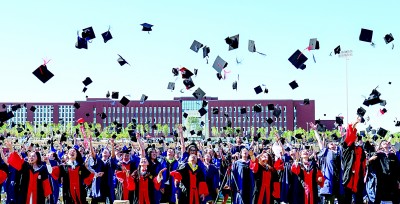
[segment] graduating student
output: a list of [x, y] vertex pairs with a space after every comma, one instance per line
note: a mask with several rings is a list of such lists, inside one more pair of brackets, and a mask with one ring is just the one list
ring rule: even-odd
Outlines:
[[[50, 196], [50, 204], [56, 204], [58, 203], [60, 187], [60, 181], [55, 179], [49, 174], [49, 179], [52, 190], [52, 194]], [[53, 167], [58, 166], [60, 163], [57, 153], [53, 152], [51, 152], [47, 154], [47, 157], [52, 168]]]
[[115, 189], [113, 179], [115, 171], [117, 167], [117, 162], [115, 156], [114, 143], [114, 139], [110, 139], [111, 149], [111, 156], [110, 151], [106, 148], [103, 149], [101, 158], [96, 154], [92, 146], [92, 139], [89, 135], [89, 143], [91, 151], [92, 156], [94, 159], [94, 166], [92, 166], [93, 170], [96, 172], [95, 177], [93, 181], [91, 194], [92, 198], [92, 204], [96, 204], [100, 202], [104, 202], [108, 199], [110, 203], [113, 203], [115, 199]]
[[[134, 184], [128, 184], [130, 185], [134, 185], [135, 191], [135, 199], [133, 203], [138, 204], [152, 204], [159, 203], [159, 201], [152, 201], [150, 192], [153, 191], [159, 191], [161, 184], [162, 180], [162, 176], [163, 172], [167, 169], [162, 169], [156, 177], [153, 177], [149, 171], [148, 170], [149, 163], [145, 157], [141, 157], [139, 165], [139, 168], [135, 171], [132, 174]], [[131, 182], [133, 180], [128, 180]]]
[[47, 164], [48, 169], [51, 174], [53, 178], [57, 179], [61, 178], [63, 186], [62, 191], [64, 204], [87, 204], [86, 198], [87, 194], [86, 187], [90, 186], [94, 177], [95, 173], [88, 170], [84, 163], [83, 159], [79, 151], [78, 152], [79, 147], [75, 145], [74, 147], [69, 149], [67, 154], [68, 158], [66, 163], [59, 166], [53, 167], [51, 165]]
[[204, 203], [214, 203], [218, 195], [219, 191], [219, 174], [218, 169], [215, 165], [211, 163], [212, 159], [211, 155], [205, 153], [204, 158], [204, 173], [206, 182], [208, 189], [209, 194], [208, 194], [203, 202]]
[[[155, 178], [159, 173], [161, 169], [161, 165], [157, 157], [157, 152], [155, 148], [151, 146], [148, 146], [145, 150], [144, 148], [144, 144], [142, 140], [140, 139], [140, 135], [141, 134], [137, 133], [137, 137], [140, 148], [142, 152], [142, 158], [145, 154], [148, 163], [146, 168], [146, 172], [149, 173], [150, 178]], [[154, 204], [158, 204], [160, 201], [161, 197], [161, 193], [158, 188], [156, 191], [155, 188], [153, 181], [148, 183], [150, 189], [148, 193], [149, 193], [151, 203]], [[160, 188], [164, 188], [164, 184], [162, 182]]]
[[240, 158], [232, 164], [231, 178], [232, 202], [235, 204], [252, 203], [253, 197], [254, 181], [254, 177], [253, 173], [250, 168], [250, 163], [248, 151], [245, 147], [240, 152]]
[[136, 170], [138, 165], [136, 163], [136, 156], [131, 156], [131, 150], [124, 146], [122, 149], [122, 158], [120, 162], [120, 167], [121, 169], [116, 171], [116, 176], [118, 181], [122, 183], [122, 200], [129, 200], [131, 204], [132, 204], [135, 196], [134, 185], [129, 185], [129, 182], [130, 174]]
[[200, 168], [197, 163], [197, 155], [191, 154], [188, 159], [188, 163], [182, 164], [177, 170], [170, 173], [174, 178], [175, 182], [174, 182], [177, 187], [179, 185], [180, 190], [179, 195], [179, 203], [192, 204], [200, 204], [200, 199], [204, 201], [205, 198], [208, 194], [208, 188], [205, 182], [205, 177], [203, 172]]
[[272, 194], [273, 188], [273, 171], [275, 171], [273, 167], [273, 160], [271, 156], [267, 153], [262, 153], [256, 158], [252, 150], [250, 150], [249, 153], [251, 159], [250, 164], [250, 168], [254, 174], [255, 183], [255, 187], [253, 195], [253, 199], [252, 203], [257, 204], [272, 204], [273, 202]]
[[344, 191], [342, 176], [343, 175], [342, 166], [342, 148], [340, 147], [333, 141], [328, 142], [327, 148], [325, 147], [317, 130], [317, 126], [310, 122], [310, 127], [314, 130], [315, 136], [318, 142], [319, 147], [321, 151], [319, 152], [318, 156], [321, 170], [325, 178], [323, 187], [320, 189], [320, 193], [323, 197], [325, 203], [333, 204], [336, 197], [339, 201], [339, 203], [343, 203]]
[[303, 187], [302, 191], [304, 192], [304, 199], [302, 203], [301, 201], [298, 203], [311, 204], [318, 204], [318, 185], [323, 186], [324, 180], [321, 171], [317, 169], [317, 164], [309, 159], [309, 152], [305, 149], [300, 152], [302, 161], [296, 160], [291, 167], [291, 171], [298, 176], [298, 178]]
[[20, 203], [35, 204], [41, 204], [46, 202], [46, 199], [50, 199], [50, 194], [52, 193], [47, 171], [46, 166], [42, 165], [41, 156], [39, 152], [30, 152], [28, 155], [28, 163], [16, 152], [14, 152], [11, 142], [7, 142], [6, 145], [9, 149], [11, 153], [10, 154], [8, 160], [9, 165], [16, 169], [17, 171], [21, 171], [23, 175], [29, 178], [27, 182], [21, 184], [20, 192], [18, 192], [18, 196], [21, 197]]
[[344, 170], [343, 175], [343, 184], [345, 188], [345, 194], [344, 203], [351, 203], [354, 196], [354, 204], [363, 204], [364, 182], [364, 177], [366, 173], [366, 156], [364, 151], [362, 147], [362, 137], [360, 136], [357, 137], [357, 132], [356, 125], [360, 122], [360, 118], [353, 124], [349, 124], [347, 130], [345, 139], [343, 143], [343, 162], [342, 160]]
[[166, 152], [166, 157], [163, 158], [161, 164], [161, 168], [167, 170], [163, 172], [163, 180], [164, 188], [159, 190], [162, 194], [162, 197], [160, 202], [173, 204], [177, 202], [176, 199], [175, 192], [177, 191], [177, 187], [174, 184], [174, 180], [172, 176], [170, 176], [170, 172], [174, 171], [178, 169], [178, 162], [175, 158], [175, 150], [172, 148], [168, 148]]
[[375, 155], [369, 159], [369, 169], [376, 174], [376, 182], [375, 203], [387, 202], [388, 203], [399, 204], [399, 197], [400, 197], [398, 193], [400, 188], [400, 163], [396, 156], [395, 151], [391, 148], [391, 144], [386, 140], [382, 140]]

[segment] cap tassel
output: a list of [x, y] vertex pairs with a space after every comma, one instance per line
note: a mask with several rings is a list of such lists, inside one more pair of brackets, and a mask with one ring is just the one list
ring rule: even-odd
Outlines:
[[231, 71], [227, 71], [224, 69], [223, 68], [224, 74], [224, 81], [227, 77], [227, 74], [231, 73]]
[[392, 43], [392, 51], [394, 48], [394, 43]]

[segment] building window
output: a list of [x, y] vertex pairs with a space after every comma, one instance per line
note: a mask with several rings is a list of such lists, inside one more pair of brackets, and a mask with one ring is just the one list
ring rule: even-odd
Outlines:
[[149, 113], [152, 113], [152, 107], [149, 107]]
[[167, 118], [167, 123], [170, 123], [170, 117]]
[[172, 107], [172, 113], [175, 113], [175, 107]]
[[170, 111], [170, 107], [167, 108], [167, 112], [169, 115]]
[[284, 122], [286, 122], [286, 117], [284, 117]]
[[236, 105], [234, 108], [234, 112], [236, 112]]
[[140, 107], [140, 113], [143, 113], [143, 107]]
[[145, 113], [147, 113], [148, 109], [147, 111], [147, 107], [145, 107]]
[[179, 107], [176, 107], [177, 112], [175, 113], [179, 113]]
[[259, 118], [258, 116], [256, 122], [259, 122]]
[[218, 121], [218, 117], [215, 117], [216, 121], [217, 123]]
[[284, 112], [286, 112], [286, 106], [284, 106]]
[[229, 107], [229, 112], [232, 112], [232, 107]]
[[163, 107], [163, 113], [167, 112], [165, 111], [165, 107]]

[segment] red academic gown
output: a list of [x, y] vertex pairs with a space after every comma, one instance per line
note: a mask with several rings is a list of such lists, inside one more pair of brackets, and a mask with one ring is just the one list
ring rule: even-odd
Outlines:
[[174, 177], [174, 179], [182, 183], [179, 187], [180, 187], [181, 191], [179, 194], [179, 203], [192, 204], [200, 204], [200, 195], [204, 195], [204, 196], [208, 195], [208, 189], [203, 171], [198, 166], [196, 170], [192, 170], [188, 163], [184, 163], [186, 164], [181, 165], [177, 170], [170, 172], [170, 175]]
[[29, 165], [19, 156], [17, 152], [14, 152], [10, 154], [8, 161], [10, 166], [14, 168], [19, 171], [24, 168], [29, 168], [29, 171], [24, 171], [28, 173], [29, 180], [26, 186], [27, 190], [26, 191], [26, 204], [29, 204], [31, 199], [33, 204], [38, 204], [45, 203], [45, 198], [51, 194], [52, 192], [48, 176], [47, 168], [43, 165], [38, 168], [40, 169], [35, 170]]
[[[136, 196], [135, 201], [134, 203], [143, 204], [153, 204], [149, 201], [151, 200], [149, 196], [151, 190], [152, 191], [159, 191], [161, 184], [161, 179], [159, 184], [158, 180], [157, 182], [157, 177], [153, 177], [149, 172], [139, 173], [139, 169], [134, 176], [132, 179], [131, 175], [127, 182], [129, 182], [128, 186], [134, 186], [135, 188], [135, 192]], [[149, 185], [151, 184], [148, 182], [153, 182], [153, 185]], [[152, 188], [154, 185], [154, 189]]]
[[87, 194], [85, 186], [90, 186], [94, 177], [94, 173], [92, 173], [82, 164], [77, 164], [76, 166], [72, 166], [67, 164], [59, 166], [54, 166], [51, 174], [54, 179], [63, 178], [63, 196], [64, 204], [87, 204], [86, 198]]
[[[315, 165], [311, 165], [306, 168], [305, 166], [301, 165], [297, 165], [293, 164], [291, 169], [293, 173], [297, 175], [299, 179], [300, 179], [304, 189], [304, 203], [307, 204], [317, 204], [318, 202], [318, 188], [317, 186], [319, 183], [320, 187], [323, 187], [324, 182], [324, 178], [322, 172], [315, 167]], [[322, 178], [322, 182], [318, 182], [318, 178]]]
[[272, 173], [273, 169], [269, 169], [266, 167], [259, 165], [258, 159], [257, 158], [254, 162], [250, 160], [250, 169], [253, 171], [255, 180], [255, 189], [253, 203], [256, 204], [268, 204], [273, 203], [273, 200], [271, 196], [273, 187], [272, 189], [273, 184], [272, 179]]
[[[280, 198], [280, 194], [281, 184], [279, 178], [278, 181], [274, 181], [273, 184], [273, 190], [272, 194], [274, 198], [278, 199]], [[274, 163], [274, 169], [277, 171], [283, 171], [284, 169], [284, 163], [282, 159], [281, 158], [277, 159]]]
[[[127, 177], [125, 171], [116, 171], [116, 177], [121, 180], [122, 180], [122, 199], [125, 200], [129, 200], [129, 192], [135, 190], [135, 184], [133, 178], [130, 176]], [[131, 164], [130, 162], [128, 163], [122, 163], [121, 165], [131, 172], [132, 174], [131, 168]]]

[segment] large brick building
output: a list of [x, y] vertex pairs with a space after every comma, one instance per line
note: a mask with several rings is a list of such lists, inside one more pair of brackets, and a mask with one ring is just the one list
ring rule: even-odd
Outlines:
[[[293, 130], [300, 127], [306, 129], [309, 122], [315, 121], [315, 101], [310, 99], [309, 104], [305, 105], [302, 100], [220, 100], [216, 97], [206, 97], [200, 100], [193, 97], [177, 97], [172, 100], [149, 100], [142, 103], [139, 101], [131, 101], [125, 108], [118, 100], [114, 100], [107, 98], [88, 98], [84, 101], [75, 101], [80, 105], [79, 109], [74, 107], [75, 102], [67, 103], [47, 103], [43, 102], [33, 103], [29, 103], [14, 112], [14, 117], [8, 121], [8, 124], [15, 123], [23, 123], [30, 120], [33, 124], [52, 123], [60, 123], [65, 125], [69, 123], [75, 124], [78, 118], [83, 118], [90, 123], [98, 123], [105, 127], [111, 125], [115, 120], [125, 128], [134, 118], [138, 124], [148, 124], [151, 126], [156, 124], [167, 125], [171, 133], [177, 124], [183, 123], [188, 130], [187, 135], [191, 130], [202, 131], [203, 136], [210, 137], [213, 129], [222, 130], [230, 120], [232, 128], [241, 128], [244, 133], [248, 133], [251, 127], [257, 128], [262, 127], [270, 129], [274, 126], [281, 130]], [[272, 104], [277, 108], [281, 109], [281, 114], [277, 117], [273, 116], [273, 111], [268, 109], [268, 104]], [[0, 111], [12, 111], [12, 106], [20, 103], [14, 103], [4, 102], [6, 109], [0, 109]], [[208, 112], [201, 117], [199, 111], [203, 106], [203, 100], [209, 103], [203, 108]], [[261, 109], [260, 112], [254, 112], [253, 108], [256, 104]], [[32, 106], [36, 107], [35, 113], [29, 110]], [[270, 124], [266, 122], [270, 117], [274, 121]], [[213, 109], [218, 109], [218, 114], [213, 114]], [[242, 114], [241, 109], [246, 109], [246, 113]], [[155, 133], [150, 129], [150, 135]], [[101, 116], [106, 116], [103, 120]]]

